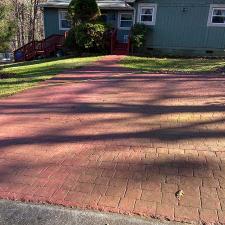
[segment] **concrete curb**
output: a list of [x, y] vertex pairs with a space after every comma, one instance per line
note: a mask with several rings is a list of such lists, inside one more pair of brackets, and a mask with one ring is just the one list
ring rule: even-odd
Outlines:
[[72, 209], [65, 208], [56, 206], [43, 205], [37, 204], [30, 204], [19, 202], [4, 200], [0, 200], [0, 225], [181, 225], [181, 223], [177, 223], [157, 220], [155, 219], [150, 219], [146, 220], [141, 218], [110, 213], [105, 213], [86, 210]]

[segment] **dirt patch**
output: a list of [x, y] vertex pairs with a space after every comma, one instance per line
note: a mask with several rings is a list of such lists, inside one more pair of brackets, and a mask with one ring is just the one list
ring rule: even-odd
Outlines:
[[219, 68], [215, 71], [218, 73], [225, 73], [225, 67], [220, 67], [222, 68]]
[[0, 73], [0, 79], [7, 79], [12, 78], [16, 78], [16, 74], [4, 73]]

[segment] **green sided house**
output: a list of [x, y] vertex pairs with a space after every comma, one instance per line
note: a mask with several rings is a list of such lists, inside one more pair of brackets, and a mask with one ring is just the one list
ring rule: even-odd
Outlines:
[[[136, 23], [142, 23], [147, 25], [149, 29], [146, 45], [144, 49], [146, 53], [184, 55], [221, 56], [225, 56], [225, 0], [98, 0], [97, 2], [101, 11], [104, 21], [109, 24], [117, 30], [117, 34], [116, 38], [118, 43], [127, 43], [131, 27]], [[63, 34], [70, 29], [71, 25], [67, 15], [67, 10], [70, 0], [49, 0], [45, 3], [39, 6], [43, 9], [44, 17], [45, 35], [47, 37], [54, 34]]]

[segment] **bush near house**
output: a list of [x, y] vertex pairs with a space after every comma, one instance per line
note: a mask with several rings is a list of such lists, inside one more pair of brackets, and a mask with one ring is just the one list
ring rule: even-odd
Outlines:
[[96, 0], [72, 0], [69, 6], [69, 8], [68, 10], [73, 22], [73, 25], [81, 23], [89, 22], [94, 21], [101, 15], [100, 10], [97, 4]]
[[142, 24], [135, 24], [132, 29], [131, 32], [131, 37], [132, 53], [139, 51], [137, 50], [139, 49], [140, 51], [140, 48], [144, 47], [146, 39], [146, 36], [148, 31], [148, 27], [146, 25]]
[[83, 24], [79, 24], [79, 25], [75, 27], [75, 35], [76, 43], [79, 48], [79, 49], [84, 51], [87, 50], [93, 52], [103, 52], [105, 44], [104, 43], [104, 34], [106, 30], [106, 26], [103, 24], [98, 23], [94, 24], [90, 23], [85, 23]]
[[100, 10], [95, 0], [72, 0], [69, 6], [69, 13], [73, 21], [72, 28], [66, 40], [66, 47], [71, 48], [75, 48], [81, 52], [105, 52], [104, 46], [105, 48], [104, 39], [104, 34], [107, 30], [107, 26], [100, 21]]

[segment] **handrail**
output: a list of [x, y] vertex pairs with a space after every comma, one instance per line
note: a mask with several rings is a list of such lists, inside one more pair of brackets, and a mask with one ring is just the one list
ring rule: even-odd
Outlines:
[[112, 32], [111, 39], [111, 55], [113, 53], [115, 46], [116, 38], [117, 34], [117, 30], [116, 29]]
[[57, 35], [52, 35], [40, 41], [32, 41], [23, 46], [18, 49], [14, 51], [14, 56], [16, 60], [16, 55], [19, 51], [21, 53], [21, 57], [20, 60], [27, 60], [31, 58], [30, 55], [32, 55], [32, 57], [36, 57], [42, 51], [44, 52], [44, 56], [46, 56], [50, 55], [52, 51], [54, 51], [61, 45], [63, 45], [63, 41], [65, 40], [65, 36], [64, 35], [56, 34]]
[[25, 47], [29, 45], [34, 41], [32, 41], [28, 43], [19, 48], [14, 51], [15, 52], [25, 48]]
[[31, 50], [32, 51], [34, 50], [35, 46], [35, 41], [32, 41], [28, 43], [18, 49], [13, 52], [14, 53], [14, 57], [16, 60], [16, 54], [19, 52], [21, 52], [21, 60], [26, 60], [26, 52]]
[[36, 41], [35, 50], [38, 51], [42, 51], [43, 49], [44, 40], [40, 40], [42, 41]]
[[32, 43], [36, 42], [40, 42], [47, 41], [47, 40], [52, 38], [53, 37], [60, 37], [64, 38], [64, 36], [59, 34], [54, 34], [52, 35], [51, 35], [44, 39], [40, 41], [33, 41], [29, 42], [21, 47], [15, 50], [14, 52], [24, 49]]
[[127, 51], [128, 54], [129, 55], [131, 47], [131, 34], [129, 34], [128, 39], [128, 50], [127, 48], [128, 52]]

